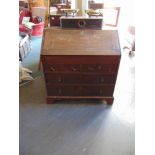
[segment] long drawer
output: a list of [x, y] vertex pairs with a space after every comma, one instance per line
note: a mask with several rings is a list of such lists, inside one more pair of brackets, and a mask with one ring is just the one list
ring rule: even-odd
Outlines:
[[81, 84], [79, 83], [84, 84], [115, 84], [116, 78], [116, 74], [109, 75], [101, 74], [91, 74], [93, 73], [89, 74], [56, 74], [48, 73], [44, 75], [46, 76], [45, 77], [46, 83], [56, 84], [60, 83], [61, 84]]
[[41, 58], [44, 65], [49, 64], [118, 64], [120, 60], [120, 55], [110, 55], [112, 56], [106, 55], [102, 55], [104, 56], [100, 55], [99, 56], [97, 55], [81, 55], [83, 56], [79, 55], [75, 55], [77, 56], [71, 55], [64, 55], [60, 56], [62, 55], [55, 56], [51, 55], [53, 56], [47, 55], [49, 56], [44, 55], [43, 54]]
[[119, 64], [112, 65], [110, 64], [44, 64], [43, 67], [45, 73], [55, 73], [64, 72], [77, 73], [81, 73], [79, 72], [83, 73], [88, 72], [95, 73], [93, 72], [99, 73], [112, 74], [117, 73]]
[[114, 89], [114, 85], [97, 85], [99, 86], [95, 85], [94, 86], [92, 85], [56, 85], [48, 84], [46, 85], [47, 89], [47, 95], [52, 96], [112, 96]]

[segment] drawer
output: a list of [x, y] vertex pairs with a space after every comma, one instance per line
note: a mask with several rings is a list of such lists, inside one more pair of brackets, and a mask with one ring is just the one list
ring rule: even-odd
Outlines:
[[58, 86], [54, 85], [47, 84], [47, 94], [50, 96], [112, 96], [113, 94], [114, 89], [114, 85], [110, 85], [94, 86], [90, 85], [86, 86], [82, 85], [81, 86], [77, 85], [69, 85], [65, 86], [57, 85]]
[[64, 20], [62, 17], [61, 22], [61, 27], [64, 28], [87, 28], [91, 29], [89, 28], [96, 29], [101, 29], [102, 27], [102, 23], [103, 19], [101, 18], [95, 18], [95, 21], [94, 18], [85, 19], [81, 19], [73, 18], [71, 20], [66, 18]]
[[89, 84], [115, 84], [116, 79], [116, 75], [115, 74], [111, 75], [107, 75], [99, 74], [100, 75], [96, 74], [90, 74], [88, 75], [82, 75], [82, 83]]
[[114, 85], [103, 85], [101, 86], [83, 86], [82, 89], [81, 93], [83, 93], [80, 95], [85, 96], [112, 96], [113, 94], [114, 89]]
[[81, 65], [81, 72], [93, 72], [91, 73], [98, 72], [108, 74], [117, 73], [118, 69], [118, 64], [112, 65], [108, 64], [110, 65], [100, 64], [88, 64], [84, 65], [85, 64]]
[[79, 65], [69, 64], [43, 64], [44, 71], [47, 72], [53, 72], [51, 73], [58, 72], [80, 72], [80, 65], [78, 64]]
[[47, 84], [47, 94], [51, 96], [79, 96], [80, 95], [81, 87], [79, 86], [69, 86], [71, 85], [65, 86], [59, 86]]
[[60, 72], [69, 72], [76, 73], [80, 72], [83, 73], [87, 72], [94, 73], [96, 72], [97, 73], [112, 74], [117, 73], [118, 69], [118, 66], [119, 64], [112, 65], [108, 64], [110, 65], [98, 64], [81, 64], [83, 65], [77, 64], [43, 64], [44, 72], [49, 72], [53, 73]]
[[81, 75], [77, 74], [56, 74], [48, 73], [44, 75], [46, 76], [45, 77], [46, 83], [56, 83], [54, 84], [59, 83], [72, 84], [75, 83], [73, 84], [80, 83], [81, 83]]
[[97, 74], [81, 74], [83, 75], [79, 74], [58, 74], [46, 73], [45, 76], [46, 83], [51, 83], [55, 84], [59, 83], [66, 84], [81, 84], [79, 83], [84, 84], [115, 84], [116, 78], [116, 74], [111, 75]]
[[54, 55], [50, 56], [52, 55], [46, 56], [47, 55], [42, 55], [41, 59], [42, 59], [43, 64], [118, 64], [120, 60], [120, 56], [118, 55], [119, 56], [111, 55], [113, 56], [105, 55], [107, 56], [103, 55], [105, 56], [99, 55], [101, 56], [95, 55], [74, 55], [76, 56], [70, 55]]

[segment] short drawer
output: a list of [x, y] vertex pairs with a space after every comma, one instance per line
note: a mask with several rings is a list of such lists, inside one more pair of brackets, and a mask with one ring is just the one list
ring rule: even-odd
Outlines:
[[53, 72], [51, 73], [60, 72], [80, 72], [80, 64], [75, 65], [77, 64], [73, 65], [75, 64], [45, 64], [43, 65], [44, 71], [45, 72]]
[[81, 67], [81, 72], [92, 72], [93, 73], [98, 72], [108, 74], [117, 73], [118, 69], [118, 64], [113, 65], [107, 64], [109, 65], [101, 64], [84, 64], [86, 65], [82, 64]]
[[73, 84], [80, 83], [81, 83], [81, 75], [77, 74], [56, 74], [52, 73], [54, 74], [50, 73], [46, 73], [48, 74], [45, 74], [45, 77], [46, 83], [55, 83], [53, 84], [59, 83], [68, 84], [72, 84], [75, 83]]
[[81, 81], [83, 82], [81, 83], [90, 84], [115, 84], [116, 78], [116, 74], [110, 75], [96, 74], [88, 74], [90, 75], [86, 74], [88, 75], [82, 75]]
[[84, 96], [112, 96], [113, 94], [114, 89], [114, 85], [103, 85], [101, 86], [83, 86], [82, 89], [81, 95]]
[[80, 91], [81, 87], [72, 85], [73, 86], [59, 86], [47, 84], [47, 94], [51, 96], [79, 96], [80, 95]]

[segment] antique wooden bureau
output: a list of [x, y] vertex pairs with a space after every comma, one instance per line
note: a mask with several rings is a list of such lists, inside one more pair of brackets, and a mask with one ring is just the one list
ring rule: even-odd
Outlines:
[[114, 99], [113, 94], [119, 66], [121, 55], [119, 41], [118, 32], [115, 30], [91, 30], [85, 29], [85, 30], [53, 28], [46, 28], [44, 31], [42, 46], [41, 58], [45, 80], [47, 93], [47, 103], [52, 103], [56, 99], [91, 98], [95, 98], [104, 99], [108, 104], [112, 104]]

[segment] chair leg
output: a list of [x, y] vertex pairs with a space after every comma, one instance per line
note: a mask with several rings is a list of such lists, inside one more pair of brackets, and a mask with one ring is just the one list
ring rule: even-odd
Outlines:
[[131, 49], [129, 52], [129, 55], [133, 54], [132, 53]]

